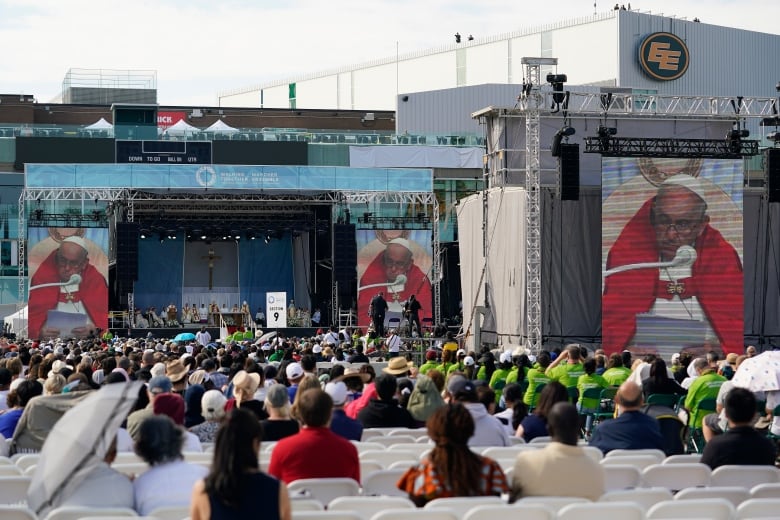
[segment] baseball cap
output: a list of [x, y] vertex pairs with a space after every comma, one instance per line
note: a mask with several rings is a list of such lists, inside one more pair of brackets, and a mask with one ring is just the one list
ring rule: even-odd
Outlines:
[[505, 351], [501, 353], [499, 360], [502, 363], [511, 363], [512, 359], [512, 355], [510, 351]]
[[465, 366], [473, 366], [475, 365], [475, 361], [473, 357], [471, 356], [466, 356], [463, 360], [464, 367]]
[[475, 383], [464, 377], [458, 377], [448, 385], [448, 391], [457, 399], [465, 397], [476, 397], [476, 388]]
[[296, 379], [302, 377], [304, 372], [300, 364], [296, 362], [294, 362], [287, 365], [286, 370], [286, 375], [288, 379]]
[[436, 359], [437, 355], [435, 351], [431, 350], [430, 350], [426, 352], [426, 360], [427, 360], [431, 361]]
[[322, 346], [318, 344], [315, 344], [312, 348], [312, 352], [316, 354], [321, 353], [322, 351]]
[[339, 406], [344, 404], [347, 399], [347, 387], [343, 382], [339, 381], [337, 382], [330, 382], [325, 385], [325, 392], [330, 395], [332, 399], [335, 406]]
[[458, 357], [467, 355], [466, 354], [466, 351], [463, 349], [458, 349], [456, 353], [457, 358]]
[[148, 388], [149, 392], [153, 394], [166, 393], [170, 392], [172, 388], [172, 383], [170, 379], [166, 376], [156, 376], [151, 378], [148, 384]]

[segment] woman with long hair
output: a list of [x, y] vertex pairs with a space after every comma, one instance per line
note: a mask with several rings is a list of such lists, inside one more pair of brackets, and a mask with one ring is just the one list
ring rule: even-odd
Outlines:
[[538, 405], [530, 414], [526, 416], [517, 428], [515, 435], [517, 437], [522, 437], [526, 442], [530, 442], [533, 438], [546, 436], [548, 435], [547, 424], [547, 415], [552, 407], [555, 403], [568, 401], [568, 392], [565, 386], [558, 382], [552, 381], [545, 385], [540, 395]]
[[253, 519], [258, 517], [258, 504], [262, 504], [262, 518], [272, 520], [291, 520], [291, 509], [289, 495], [284, 483], [260, 471], [258, 459], [262, 435], [262, 427], [253, 413], [239, 408], [231, 411], [217, 435], [211, 468], [205, 479], [198, 481], [193, 488], [189, 517], [193, 520], [230, 520]]
[[649, 373], [649, 377], [645, 378], [642, 382], [642, 388], [645, 400], [653, 394], [663, 394], [684, 395], [688, 392], [674, 379], [669, 377], [666, 364], [662, 358], [658, 357], [652, 362]]
[[450, 497], [495, 496], [508, 492], [508, 485], [503, 471], [495, 460], [475, 454], [468, 446], [468, 442], [475, 429], [473, 418], [467, 409], [459, 403], [451, 403], [438, 408], [429, 418], [427, 424], [428, 435], [435, 444], [429, 455], [419, 464], [412, 467], [402, 476], [397, 485], [399, 489], [408, 493], [410, 499], [419, 507], [436, 498]]

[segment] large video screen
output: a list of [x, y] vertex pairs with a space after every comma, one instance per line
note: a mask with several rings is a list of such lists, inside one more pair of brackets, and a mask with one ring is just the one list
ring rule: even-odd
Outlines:
[[411, 333], [410, 315], [404, 313], [405, 305], [413, 295], [419, 303], [417, 314], [421, 323], [427, 318], [431, 319], [433, 302], [431, 284], [432, 253], [431, 234], [430, 230], [382, 230], [356, 230], [358, 287], [358, 324], [365, 329], [371, 324], [370, 309], [372, 300], [380, 293], [388, 305], [384, 317], [385, 330], [401, 328], [401, 333]]
[[28, 337], [40, 339], [59, 338], [85, 338], [99, 329], [104, 330], [108, 327], [108, 292], [107, 288], [108, 270], [108, 230], [103, 228], [30, 227], [28, 231], [28, 265], [30, 276], [28, 307]]
[[702, 352], [711, 350], [742, 353], [743, 349], [743, 169], [741, 160], [657, 158], [602, 158], [602, 266], [603, 270], [602, 327], [603, 347], [609, 353], [630, 349], [639, 352], [658, 352], [665, 356], [686, 349]]

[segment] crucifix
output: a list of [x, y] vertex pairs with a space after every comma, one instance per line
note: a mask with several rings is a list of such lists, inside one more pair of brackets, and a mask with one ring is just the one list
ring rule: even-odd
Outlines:
[[216, 256], [213, 248], [209, 248], [207, 256], [202, 256], [202, 259], [208, 260], [209, 278], [209, 282], [208, 287], [211, 291], [213, 287], [213, 276], [214, 264], [215, 260], [221, 259], [221, 256]]

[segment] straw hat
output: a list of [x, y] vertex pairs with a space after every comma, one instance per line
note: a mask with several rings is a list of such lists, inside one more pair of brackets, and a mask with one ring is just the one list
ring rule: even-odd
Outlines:
[[383, 372], [388, 374], [397, 375], [406, 373], [415, 365], [411, 362], [407, 362], [405, 358], [401, 357], [394, 357], [389, 360], [387, 367], [383, 368]]

